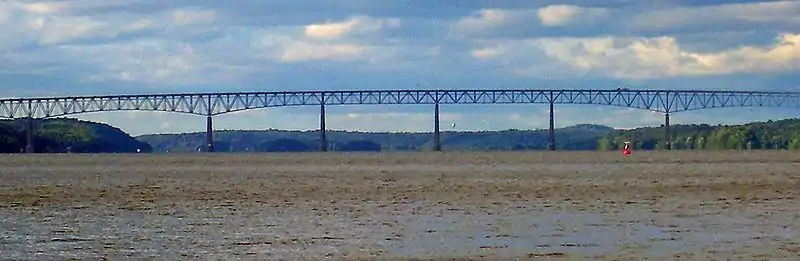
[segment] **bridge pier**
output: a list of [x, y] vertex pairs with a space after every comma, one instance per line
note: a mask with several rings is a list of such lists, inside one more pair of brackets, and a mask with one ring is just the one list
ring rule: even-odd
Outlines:
[[668, 111], [665, 115], [664, 133], [665, 145], [667, 150], [671, 150], [672, 148], [671, 140], [670, 127], [670, 115]]
[[549, 143], [548, 141], [549, 149], [550, 151], [554, 151], [556, 150], [556, 146], [554, 121], [554, 102], [552, 99], [552, 92], [551, 94], [551, 100], [549, 104]]
[[28, 117], [27, 119], [26, 117], [26, 145], [25, 150], [24, 148], [25, 153], [35, 153], [35, 146], [34, 142], [35, 132], [34, 120], [32, 117]]
[[213, 135], [213, 120], [211, 115], [207, 115], [206, 141], [206, 145], [205, 152], [214, 152]]
[[326, 131], [326, 115], [324, 99], [322, 103], [321, 101], [320, 112], [320, 130], [321, 136], [320, 151], [324, 151], [322, 152], [328, 151], [328, 141]]
[[440, 120], [439, 103], [437, 102], [435, 103], [434, 112], [434, 151], [441, 151], [440, 127]]

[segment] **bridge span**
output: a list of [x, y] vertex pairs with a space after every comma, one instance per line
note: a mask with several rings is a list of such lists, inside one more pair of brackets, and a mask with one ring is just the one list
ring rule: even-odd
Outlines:
[[664, 133], [667, 149], [671, 149], [669, 126], [670, 113], [715, 108], [738, 107], [769, 107], [800, 108], [800, 92], [730, 91], [704, 90], [681, 90], [579, 89], [460, 89], [410, 89], [406, 90], [365, 90], [309, 91], [243, 92], [151, 94], [53, 97], [18, 98], [0, 99], [0, 118], [15, 119], [28, 119], [26, 153], [34, 153], [33, 141], [35, 120], [93, 112], [114, 111], [161, 111], [199, 115], [207, 118], [205, 151], [213, 153], [213, 116], [240, 111], [274, 107], [301, 106], [320, 106], [320, 151], [328, 151], [325, 121], [325, 107], [331, 105], [431, 104], [434, 108], [434, 121], [433, 125], [434, 150], [441, 150], [439, 118], [439, 104], [549, 104], [549, 135], [548, 148], [555, 151], [554, 110], [555, 104], [586, 104], [634, 108], [665, 113]]

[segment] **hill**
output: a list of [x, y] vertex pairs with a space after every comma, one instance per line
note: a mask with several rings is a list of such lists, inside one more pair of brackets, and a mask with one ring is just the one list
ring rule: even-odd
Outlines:
[[[671, 129], [673, 149], [715, 150], [728, 149], [800, 149], [800, 119], [787, 119], [775, 121], [755, 122], [738, 125], [715, 125], [701, 124], [671, 125]], [[587, 124], [582, 124], [556, 130], [558, 150], [618, 150], [625, 141], [631, 141], [635, 150], [656, 150], [665, 148], [664, 131], [662, 127], [644, 127], [627, 130], [616, 130], [606, 126]], [[246, 130], [215, 131], [216, 152], [251, 152], [316, 151], [319, 146], [319, 131], [297, 131], [275, 130], [252, 131]], [[511, 130], [502, 131], [450, 132], [442, 132], [442, 146], [444, 150], [546, 150], [548, 130]], [[329, 131], [330, 149], [336, 151], [377, 151], [430, 150], [433, 141], [431, 133], [374, 133], [339, 131]], [[196, 151], [202, 147], [205, 140], [205, 133], [199, 132], [182, 134], [156, 134], [137, 137], [140, 141], [151, 143], [155, 152], [185, 152]]]
[[[714, 150], [727, 149], [800, 149], [800, 119], [787, 119], [775, 121], [755, 122], [738, 125], [721, 125], [695, 124], [670, 126], [673, 149], [690, 149], [701, 150], [710, 149]], [[598, 150], [618, 149], [624, 141], [630, 140], [634, 149], [645, 150], [661, 149], [665, 148], [664, 130], [659, 127], [647, 127], [630, 130], [616, 131], [608, 134], [598, 140]]]
[[[120, 153], [141, 151], [142, 152], [151, 152], [152, 148], [149, 144], [139, 141], [117, 128], [104, 124], [74, 119], [60, 118], [54, 119], [37, 120], [35, 128], [34, 148], [36, 152], [45, 153], [62, 153], [66, 152], [83, 153]], [[0, 153], [18, 153], [23, 151], [26, 144], [26, 122], [22, 120], [0, 120]]]
[[[201, 132], [180, 134], [155, 134], [132, 137], [120, 129], [101, 123], [63, 118], [37, 121], [35, 147], [37, 152], [52, 153], [74, 152], [79, 153], [114, 153], [135, 152], [138, 148], [142, 152], [193, 152], [204, 146], [205, 134]], [[695, 124], [671, 126], [673, 149], [688, 149], [702, 150], [723, 149], [800, 149], [800, 119], [786, 119], [775, 121], [755, 122], [738, 125], [719, 125]], [[635, 150], [652, 150], [665, 148], [664, 133], [662, 127], [645, 127], [628, 130], [615, 130], [607, 126], [582, 124], [556, 130], [558, 150], [618, 150], [625, 141], [631, 141]], [[215, 143], [217, 152], [287, 152], [316, 151], [319, 147], [319, 131], [257, 130], [226, 130], [215, 132]], [[442, 132], [442, 145], [444, 150], [547, 150], [547, 130], [511, 130], [500, 131]], [[328, 131], [330, 149], [334, 151], [381, 151], [430, 150], [433, 141], [431, 133], [376, 133], [341, 131]], [[21, 120], [0, 120], [0, 153], [20, 153], [25, 146], [25, 122]]]
[[[290, 151], [311, 151], [319, 149], [320, 139], [320, 131], [294, 131], [274, 130], [234, 130], [214, 131], [215, 151], [220, 152], [267, 152]], [[447, 150], [547, 150], [548, 130], [510, 130], [501, 131], [447, 132], [441, 132], [442, 149]], [[333, 151], [385, 151], [428, 150], [432, 148], [433, 138], [432, 133], [407, 133], [328, 131], [329, 149]], [[596, 150], [597, 139], [615, 131], [613, 128], [597, 125], [583, 124], [555, 130], [558, 139], [557, 150]], [[155, 152], [186, 152], [197, 151], [202, 148], [205, 141], [205, 132], [178, 134], [158, 134], [138, 136], [138, 140], [151, 144]]]

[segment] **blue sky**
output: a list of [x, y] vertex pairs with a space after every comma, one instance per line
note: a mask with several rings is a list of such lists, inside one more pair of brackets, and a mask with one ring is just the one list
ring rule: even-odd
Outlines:
[[[799, 90], [800, 76], [800, 2], [693, 0], [588, 0], [577, 1], [521, 0], [488, 1], [484, 0], [248, 0], [226, 1], [194, 0], [86, 0], [42, 2], [7, 0], [0, 2], [0, 97], [17, 97], [95, 94], [127, 94], [178, 92], [316, 90], [411, 88], [613, 88], [624, 85], [633, 88], [686, 88], [744, 90]], [[429, 131], [432, 127], [432, 106], [329, 107], [328, 128], [371, 131]], [[442, 106], [443, 130], [547, 128], [547, 107], [540, 105], [490, 106]], [[76, 116], [83, 119], [106, 122], [134, 134], [204, 131], [204, 117], [152, 112], [107, 112]], [[217, 129], [313, 129], [318, 127], [317, 107], [246, 111], [215, 118]], [[660, 125], [664, 115], [639, 110], [594, 106], [558, 106], [556, 113], [558, 127], [582, 123], [598, 123], [620, 128]], [[673, 115], [672, 123], [733, 123], [800, 116], [800, 112], [784, 109], [744, 108], [707, 110]]]

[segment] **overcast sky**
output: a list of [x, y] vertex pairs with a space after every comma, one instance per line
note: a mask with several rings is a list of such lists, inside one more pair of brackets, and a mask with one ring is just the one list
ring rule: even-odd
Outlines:
[[[704, 0], [491, 0], [245, 0], [227, 1], [193, 0], [84, 0], [40, 2], [16, 0], [1, 0], [0, 5], [0, 97], [26, 97], [83, 94], [129, 94], [174, 92], [320, 90], [407, 88], [613, 88], [624, 85], [630, 88], [686, 88], [744, 90], [800, 90], [800, 14], [800, 1], [775, 2]], [[370, 131], [431, 131], [432, 105], [412, 106], [329, 107], [328, 128]], [[530, 128], [548, 127], [546, 105], [480, 106], [442, 105], [443, 130]], [[87, 114], [76, 117], [112, 124], [132, 134], [204, 131], [204, 117], [152, 112], [112, 112]], [[318, 127], [317, 107], [257, 110], [216, 117], [217, 129], [313, 129]], [[638, 110], [596, 106], [561, 106], [556, 107], [557, 127], [583, 123], [603, 124], [620, 128], [660, 125], [664, 115]], [[672, 123], [735, 123], [800, 116], [800, 112], [787, 109], [744, 108], [708, 110], [673, 114]]]

